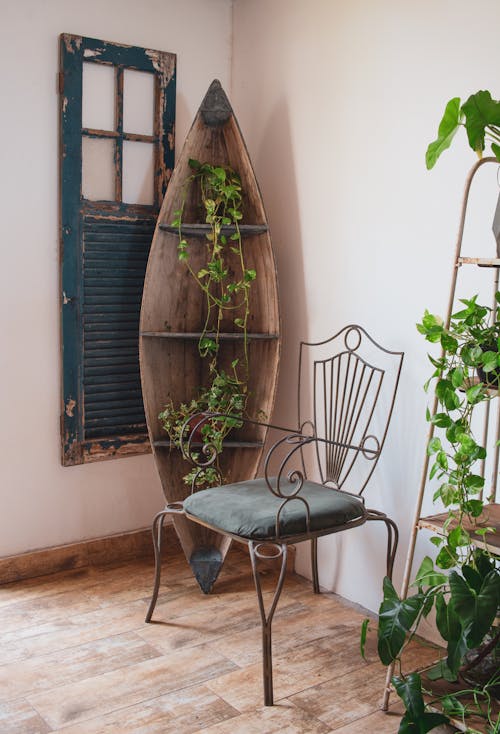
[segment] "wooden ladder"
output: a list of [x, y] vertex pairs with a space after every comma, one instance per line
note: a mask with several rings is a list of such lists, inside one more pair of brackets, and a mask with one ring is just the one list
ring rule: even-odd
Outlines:
[[[478, 161], [468, 174], [463, 197], [448, 306], [445, 324], [449, 327], [454, 306], [456, 289], [459, 271], [464, 266], [474, 266], [488, 269], [493, 275], [493, 307], [497, 306], [495, 296], [499, 286], [500, 260], [500, 194], [499, 196], [493, 223], [493, 232], [497, 245], [497, 257], [490, 258], [463, 257], [461, 253], [470, 190], [473, 179], [479, 168], [488, 163], [499, 164], [495, 157], [486, 157]], [[494, 433], [490, 429], [490, 401], [486, 401], [483, 429], [483, 445], [493, 447], [493, 459], [491, 487], [485, 509], [488, 519], [488, 526], [494, 528], [495, 532], [488, 536], [488, 549], [495, 554], [500, 555], [500, 505], [497, 501], [497, 491], [500, 449], [500, 400], [497, 400], [496, 427]], [[406, 598], [408, 593], [418, 532], [422, 528], [429, 529], [436, 533], [442, 532], [445, 521], [448, 517], [448, 513], [436, 514], [422, 518], [422, 507], [426, 489], [430, 457], [426, 451], [421, 476], [401, 590], [401, 597]], [[388, 669], [382, 707], [387, 711], [389, 700], [394, 663]], [[478, 547], [484, 547], [484, 539], [482, 535], [476, 535], [471, 528], [471, 543]], [[426, 449], [434, 434], [435, 426], [430, 422], [426, 445]], [[437, 411], [438, 402], [435, 395], [431, 411], [433, 416]], [[453, 726], [464, 729], [460, 721], [453, 721]], [[484, 477], [485, 463], [483, 459], [481, 471]]]

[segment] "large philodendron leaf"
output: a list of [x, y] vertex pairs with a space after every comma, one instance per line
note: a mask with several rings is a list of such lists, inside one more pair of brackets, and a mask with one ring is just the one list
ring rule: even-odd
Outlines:
[[413, 673], [404, 678], [393, 677], [392, 681], [397, 693], [403, 701], [406, 709], [406, 713], [402, 719], [399, 727], [398, 734], [425, 734], [438, 726], [449, 722], [449, 718], [442, 714], [426, 712], [421, 687], [421, 678], [417, 673]]
[[447, 665], [452, 677], [456, 677], [464, 655], [467, 650], [467, 646], [462, 625], [451, 601], [446, 605], [443, 593], [439, 593], [436, 598], [436, 625], [440, 634], [447, 643]]
[[465, 116], [465, 125], [470, 146], [475, 151], [480, 155], [485, 146], [485, 130], [488, 125], [500, 126], [500, 102], [492, 99], [489, 91], [483, 90], [470, 96], [462, 106], [462, 110]]
[[444, 114], [438, 129], [438, 136], [436, 140], [429, 144], [426, 154], [426, 163], [427, 169], [432, 169], [440, 156], [450, 145], [462, 121], [462, 114], [460, 108], [460, 98], [457, 97], [452, 99], [447, 103]]
[[400, 653], [406, 638], [425, 602], [425, 595], [418, 594], [403, 600], [399, 598], [389, 578], [385, 576], [383, 584], [384, 598], [379, 611], [378, 642], [378, 651], [380, 659], [384, 665], [388, 665], [396, 659]]
[[450, 575], [451, 602], [457, 614], [461, 618], [463, 626], [466, 630], [467, 647], [471, 648], [480, 645], [484, 637], [490, 629], [498, 610], [500, 598], [500, 572], [496, 568], [486, 575], [478, 592], [468, 582], [454, 570]]

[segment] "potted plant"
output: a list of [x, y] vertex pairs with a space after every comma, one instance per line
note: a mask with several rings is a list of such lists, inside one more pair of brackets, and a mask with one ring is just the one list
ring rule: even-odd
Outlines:
[[[250, 314], [250, 289], [256, 277], [255, 269], [246, 268], [240, 226], [243, 215], [242, 210], [243, 194], [239, 175], [228, 166], [218, 166], [189, 159], [191, 171], [184, 184], [182, 199], [172, 224], [178, 231], [178, 257], [185, 265], [205, 297], [206, 315], [198, 343], [199, 355], [208, 361], [208, 385], [201, 386], [197, 397], [176, 407], [172, 402], [166, 405], [159, 417], [173, 444], [181, 448], [182, 441], [199, 442], [210, 446], [217, 456], [215, 464], [202, 470], [194, 468], [183, 479], [194, 488], [208, 486], [221, 479], [218, 457], [222, 453], [223, 441], [231, 430], [241, 424], [236, 419], [220, 417], [207, 420], [192, 417], [205, 413], [228, 414], [241, 417], [245, 411], [248, 395], [249, 363], [248, 356], [248, 322]], [[198, 188], [205, 222], [208, 226], [205, 235], [206, 263], [200, 270], [193, 269], [190, 259], [190, 245], [183, 217], [187, 196], [194, 185]], [[241, 335], [242, 355], [231, 362], [230, 370], [221, 368], [219, 356], [221, 327], [229, 319]], [[198, 428], [198, 435], [191, 433]]]
[[[393, 678], [393, 685], [407, 708], [399, 730], [400, 734], [426, 732], [449, 720], [447, 714], [466, 718], [468, 712], [484, 716], [492, 732], [499, 732], [500, 720], [491, 717], [491, 699], [500, 691], [500, 633], [497, 617], [500, 600], [500, 575], [498, 560], [487, 548], [489, 528], [483, 515], [485, 503], [480, 496], [485, 480], [476, 470], [477, 462], [486, 458], [486, 451], [474, 437], [472, 421], [476, 406], [493, 397], [488, 385], [476, 376], [478, 368], [490, 375], [495, 374], [500, 362], [498, 347], [500, 328], [497, 311], [478, 304], [475, 297], [461, 301], [465, 308], [454, 314], [447, 329], [441, 318], [427, 312], [417, 327], [429, 342], [440, 342], [443, 351], [440, 358], [429, 357], [434, 369], [425, 389], [433, 383], [439, 409], [433, 414], [427, 411], [427, 418], [441, 434], [433, 436], [426, 449], [433, 460], [428, 478], [440, 480], [433, 501], [441, 501], [449, 513], [443, 533], [432, 537], [431, 542], [439, 548], [435, 562], [426, 556], [414, 580], [415, 593], [401, 600], [389, 579], [384, 579], [384, 597], [379, 611], [378, 650], [380, 659], [386, 665], [397, 662], [400, 674]], [[415, 672], [405, 676], [401, 667], [401, 655], [416, 633], [422, 619], [435, 607], [436, 624], [446, 646], [448, 656], [426, 674], [431, 680], [440, 677], [464, 686], [439, 700], [444, 714], [428, 711], [424, 703], [421, 676]], [[471, 529], [485, 538], [486, 550], [474, 549], [470, 535]], [[462, 702], [471, 692], [471, 686], [477, 704], [473, 711]], [[476, 681], [475, 672], [478, 668], [481, 674]], [[500, 303], [500, 292], [495, 297]]]
[[[448, 722], [451, 715], [464, 721], [464, 732], [478, 732], [466, 724], [470, 713], [483, 718], [487, 734], [500, 734], [500, 716], [491, 705], [500, 690], [500, 624], [498, 616], [500, 601], [500, 558], [488, 549], [488, 517], [482, 495], [484, 479], [477, 467], [486, 457], [486, 450], [475, 437], [473, 418], [479, 406], [488, 401], [498, 392], [500, 332], [499, 311], [500, 293], [496, 293], [495, 309], [479, 305], [476, 296], [461, 301], [463, 308], [451, 316], [449, 324], [427, 311], [417, 328], [427, 341], [441, 344], [441, 357], [428, 356], [434, 369], [425, 387], [433, 386], [437, 409], [426, 414], [433, 428], [427, 450], [431, 461], [429, 480], [440, 480], [433, 498], [444, 505], [448, 515], [442, 531], [430, 539], [438, 549], [435, 561], [425, 556], [411, 586], [413, 593], [400, 598], [389, 578], [384, 579], [383, 598], [379, 613], [378, 638], [378, 656], [385, 665], [396, 664], [398, 672], [391, 680], [406, 709], [398, 734], [422, 734]], [[440, 124], [437, 139], [427, 148], [426, 165], [431, 169], [443, 151], [447, 150], [460, 126], [465, 127], [470, 147], [481, 157], [488, 140], [495, 156], [500, 162], [500, 103], [484, 90], [470, 96], [463, 105], [458, 97], [449, 101]], [[427, 705], [424, 700], [422, 678], [419, 673], [404, 673], [401, 663], [403, 652], [433, 608], [437, 627], [446, 648], [446, 657], [426, 673], [427, 680], [445, 679], [453, 688], [444, 695], [436, 696], [428, 689]], [[484, 538], [484, 546], [478, 549], [471, 542], [471, 532]], [[366, 638], [367, 620], [362, 629], [362, 649]]]

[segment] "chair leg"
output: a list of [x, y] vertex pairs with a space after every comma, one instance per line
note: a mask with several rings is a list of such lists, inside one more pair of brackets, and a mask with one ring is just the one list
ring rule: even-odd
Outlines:
[[[283, 586], [285, 577], [287, 558], [287, 545], [275, 543], [268, 544], [249, 542], [249, 551], [261, 618], [262, 626], [263, 670], [264, 698], [264, 702], [266, 706], [273, 706], [273, 700], [272, 647], [272, 636], [271, 632], [273, 616], [278, 603]], [[279, 558], [281, 555], [281, 566], [280, 573], [271, 605], [267, 615], [265, 610], [261, 584], [257, 566], [257, 562], [258, 558], [269, 559], [270, 557]], [[273, 546], [279, 551], [275, 556], [264, 555], [259, 552], [260, 545]]]
[[156, 605], [159, 590], [161, 573], [161, 541], [164, 518], [170, 512], [167, 510], [162, 510], [154, 518], [152, 526], [152, 534], [155, 563], [155, 576], [153, 592], [148, 610], [146, 615], [145, 622], [149, 623]]
[[320, 593], [318, 570], [317, 545], [318, 538], [311, 538], [311, 563], [312, 575], [313, 591], [316, 595]]
[[394, 562], [399, 540], [399, 534], [397, 526], [394, 521], [387, 517], [383, 519], [387, 529], [388, 536], [387, 551], [387, 576], [392, 580]]
[[392, 580], [393, 567], [399, 539], [399, 533], [396, 523], [391, 519], [387, 517], [384, 513], [373, 510], [369, 510], [370, 514], [367, 519], [371, 521], [375, 520], [384, 522], [386, 526], [388, 537], [386, 559], [386, 575]]

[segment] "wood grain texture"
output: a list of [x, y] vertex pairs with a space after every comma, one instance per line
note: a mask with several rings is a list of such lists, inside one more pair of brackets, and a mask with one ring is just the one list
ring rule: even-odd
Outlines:
[[[249, 559], [239, 546], [231, 550], [211, 595], [202, 595], [179, 547], [171, 547], [164, 562], [156, 624], [144, 624], [153, 576], [153, 563], [144, 558], [122, 564], [91, 566], [0, 586], [0, 731], [4, 734], [150, 734], [207, 732], [211, 734], [326, 734], [334, 731], [343, 734], [397, 734], [399, 717], [378, 712], [385, 673], [374, 652], [374, 636], [368, 637], [367, 663], [359, 655], [359, 629], [366, 612], [332, 594], [313, 595], [310, 583], [289, 572], [274, 623], [276, 707], [262, 707], [260, 622]], [[419, 645], [413, 648], [408, 666], [424, 665], [435, 656], [435, 651]], [[269, 566], [263, 572], [264, 596], [269, 600], [276, 576]]]
[[[206, 299], [183, 262], [178, 259], [178, 234], [161, 227], [171, 224], [182, 200], [185, 180], [190, 175], [189, 158], [232, 168], [240, 174], [244, 194], [242, 223], [246, 225], [266, 225], [261, 233], [243, 236], [243, 245], [246, 267], [256, 271], [257, 277], [250, 290], [248, 332], [276, 336], [272, 339], [252, 340], [249, 344], [249, 397], [247, 412], [249, 417], [257, 418], [260, 410], [270, 418], [273, 409], [278, 371], [280, 322], [279, 317], [276, 269], [262, 198], [238, 124], [232, 111], [224, 124], [214, 127], [205, 124], [200, 106], [173, 173], [159, 216], [146, 271], [140, 321], [140, 336], [139, 353], [145, 413], [156, 462], [167, 502], [175, 502], [185, 498], [190, 489], [181, 479], [190, 469], [177, 450], [156, 444], [166, 437], [157, 416], [170, 399], [176, 405], [194, 398], [207, 379], [207, 360], [200, 359], [196, 341], [151, 337], [154, 332], [190, 333], [202, 331], [206, 313]], [[230, 544], [230, 540], [176, 515], [173, 521], [187, 560], [197, 548], [218, 547], [224, 559]], [[223, 471], [229, 481], [238, 481], [255, 477], [262, 455], [263, 446], [255, 448], [226, 448], [222, 458]], [[241, 340], [222, 340], [219, 354], [220, 368], [230, 371], [231, 361], [243, 355]], [[185, 203], [183, 221], [190, 224], [200, 224], [200, 194], [190, 189]], [[204, 239], [199, 237], [190, 240], [189, 253], [191, 267], [196, 272], [206, 265]], [[264, 443], [266, 432], [262, 427], [245, 428], [234, 432], [234, 440], [259, 441]], [[220, 325], [222, 332], [235, 332], [234, 318], [243, 314], [233, 311]], [[236, 255], [228, 253], [227, 266], [237, 272], [240, 266]]]
[[[143, 556], [153, 557], [153, 548], [150, 529], [140, 529], [140, 530], [117, 534], [111, 536], [9, 556], [0, 558], [0, 585], [11, 582], [69, 570], [83, 568], [90, 565], [108, 564], [114, 562], [130, 560]], [[167, 522], [164, 527], [165, 543], [167, 547], [171, 544], [173, 536], [173, 528]]]

